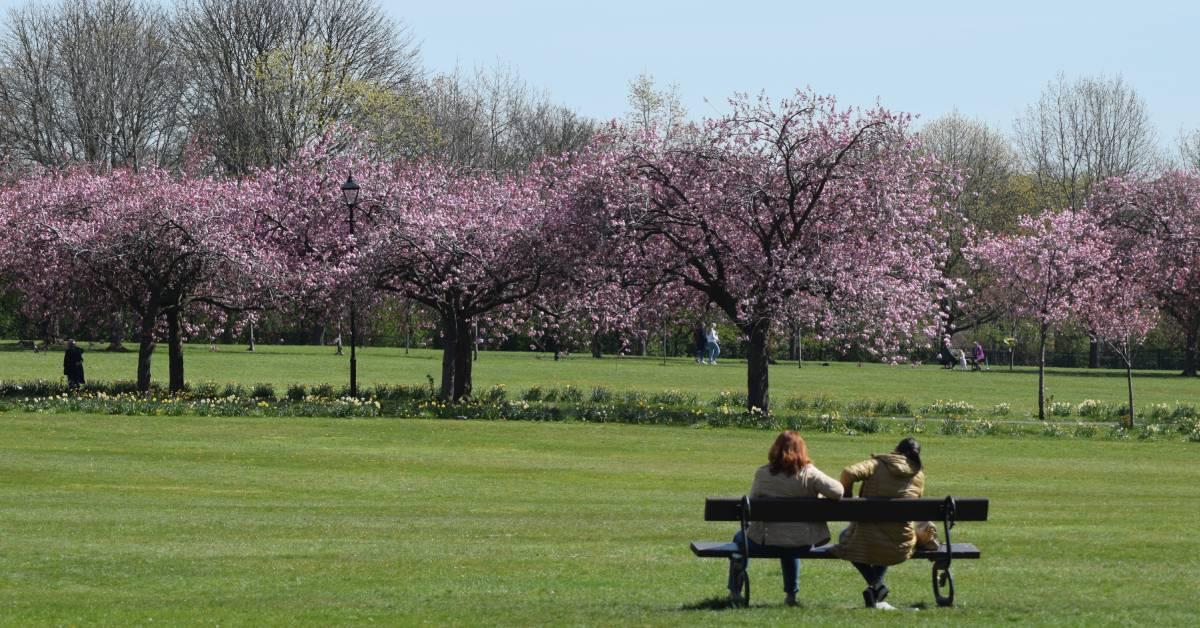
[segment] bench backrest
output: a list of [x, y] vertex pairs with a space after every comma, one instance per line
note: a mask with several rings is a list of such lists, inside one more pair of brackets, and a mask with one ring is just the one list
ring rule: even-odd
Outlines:
[[[839, 500], [812, 498], [764, 498], [750, 498], [749, 521], [785, 522], [857, 521], [866, 522], [944, 520], [946, 498], [847, 498]], [[711, 497], [706, 499], [705, 521], [741, 521], [743, 497]], [[987, 521], [988, 499], [975, 497], [956, 498], [953, 520], [958, 521]]]

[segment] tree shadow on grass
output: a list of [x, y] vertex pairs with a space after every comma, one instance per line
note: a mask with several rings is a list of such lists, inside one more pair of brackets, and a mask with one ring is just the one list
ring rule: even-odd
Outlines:
[[[1124, 380], [1126, 376], [1125, 370], [1111, 369], [1083, 370], [1084, 369], [1058, 370], [1062, 367], [1048, 367], [1046, 374], [1050, 377], [1108, 378], [1118, 378]], [[1133, 374], [1135, 379], [1173, 379], [1183, 381], [1193, 381], [1197, 378], [1184, 376], [1179, 371], [1171, 370], [1134, 370]], [[1037, 373], [1036, 368], [1013, 371], [994, 369], [986, 372], [989, 376], [1020, 375], [1026, 376]]]

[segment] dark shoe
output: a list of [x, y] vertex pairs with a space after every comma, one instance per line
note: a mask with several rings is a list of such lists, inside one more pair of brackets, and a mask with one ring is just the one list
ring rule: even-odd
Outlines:
[[873, 588], [876, 602], [880, 602], [884, 601], [887, 597], [889, 593], [888, 589], [885, 584], [880, 583]]
[[792, 593], [788, 593], [785, 598], [785, 605], [792, 607], [799, 605], [796, 599], [796, 594]]
[[875, 589], [869, 587], [863, 590], [863, 597], [866, 608], [875, 608], [877, 602]]

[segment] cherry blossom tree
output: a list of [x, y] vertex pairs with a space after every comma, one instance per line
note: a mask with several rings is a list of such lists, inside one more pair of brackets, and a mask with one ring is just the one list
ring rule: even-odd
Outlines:
[[1107, 260], [1098, 262], [1100, 267], [1096, 275], [1086, 285], [1086, 292], [1078, 313], [1080, 320], [1117, 354], [1121, 357], [1125, 367], [1127, 383], [1127, 427], [1133, 428], [1135, 412], [1133, 378], [1133, 360], [1135, 352], [1158, 322], [1158, 308], [1154, 296], [1141, 279], [1146, 269], [1139, 268], [1138, 261], [1114, 256]]
[[[364, 236], [374, 229], [381, 200], [387, 198], [391, 177], [388, 162], [378, 159], [365, 139], [348, 128], [338, 127], [303, 148], [293, 160], [279, 166], [255, 171], [251, 184], [258, 193], [247, 197], [248, 207], [256, 216], [257, 237], [280, 257], [286, 269], [271, 307], [278, 308], [300, 320], [322, 322], [342, 318], [352, 298], [356, 299], [360, 312], [368, 312], [378, 301], [376, 292], [368, 289], [358, 274], [357, 253]], [[355, 238], [350, 237], [348, 209], [344, 203], [341, 185], [351, 174], [361, 187], [356, 212], [357, 229]]]
[[169, 388], [176, 392], [184, 387], [183, 341], [189, 312], [205, 307], [208, 315], [248, 307], [258, 294], [269, 289], [278, 274], [269, 251], [255, 245], [252, 213], [242, 210], [245, 192], [234, 183], [203, 179], [180, 179], [154, 168], [137, 174], [120, 169], [104, 176], [78, 169], [24, 180], [4, 192], [0, 206], [30, 208], [16, 218], [14, 226], [29, 241], [9, 263], [24, 264], [33, 269], [30, 282], [19, 286], [26, 294], [47, 303], [55, 302], [55, 292], [89, 296], [89, 307], [118, 306], [137, 316], [139, 343], [137, 386], [142, 391], [149, 389], [151, 360], [158, 339], [165, 334], [169, 344]]
[[749, 407], [769, 411], [768, 347], [772, 325], [784, 320], [791, 305], [816, 297], [829, 328], [853, 328], [854, 335], [840, 340], [860, 345], [884, 357], [895, 356], [908, 340], [936, 336], [940, 317], [935, 304], [943, 278], [940, 269], [946, 257], [945, 236], [938, 227], [937, 214], [945, 206], [935, 193], [936, 163], [917, 149], [908, 130], [909, 117], [878, 109], [860, 112], [839, 109], [833, 99], [802, 91], [776, 104], [767, 99], [734, 98], [728, 115], [685, 130], [668, 142], [651, 134], [629, 133], [611, 140], [622, 158], [613, 169], [611, 191], [599, 207], [606, 211], [615, 230], [634, 244], [623, 262], [648, 277], [696, 291], [723, 311], [748, 340], [747, 397]]
[[1200, 349], [1200, 170], [1174, 170], [1152, 180], [1132, 178], [1113, 178], [1104, 182], [1090, 200], [1089, 206], [1109, 228], [1117, 246], [1126, 252], [1126, 258], [1137, 260], [1147, 269], [1143, 276], [1161, 311], [1175, 320], [1184, 331], [1185, 343], [1184, 376], [1196, 376]]
[[1111, 247], [1104, 239], [1102, 229], [1093, 216], [1085, 212], [1070, 210], [1049, 210], [1036, 217], [1023, 216], [1019, 220], [1017, 233], [986, 236], [974, 249], [972, 258], [987, 271], [998, 290], [996, 294], [1018, 315], [1033, 318], [1038, 328], [1039, 365], [1038, 376], [1038, 403], [1039, 419], [1045, 419], [1045, 350], [1049, 333], [1071, 317], [1075, 310], [1095, 298], [1093, 287], [1111, 258]]
[[499, 330], [517, 325], [516, 308], [569, 273], [574, 259], [586, 245], [571, 241], [576, 231], [564, 222], [572, 214], [563, 210], [566, 199], [556, 185], [571, 172], [565, 165], [542, 163], [521, 177], [505, 177], [477, 171], [465, 171], [441, 162], [393, 162], [375, 217], [377, 224], [361, 244], [360, 270], [375, 289], [396, 293], [429, 307], [439, 318], [443, 353], [440, 398], [453, 403], [470, 396], [472, 388], [472, 347], [476, 323]]

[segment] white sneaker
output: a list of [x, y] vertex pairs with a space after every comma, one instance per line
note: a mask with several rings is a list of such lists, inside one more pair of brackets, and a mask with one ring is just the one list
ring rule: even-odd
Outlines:
[[881, 610], [888, 611], [892, 611], [897, 609], [885, 601], [880, 601], [876, 603], [875, 608]]

